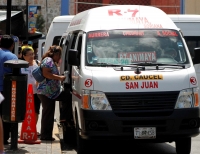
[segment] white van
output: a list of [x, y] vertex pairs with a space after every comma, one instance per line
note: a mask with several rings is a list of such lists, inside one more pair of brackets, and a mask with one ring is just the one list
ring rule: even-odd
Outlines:
[[[192, 58], [194, 59], [200, 56], [195, 56], [194, 49], [200, 47], [200, 15], [188, 14], [170, 14], [172, 15], [168, 15], [181, 31], [183, 34], [185, 41], [187, 45]], [[197, 77], [198, 83], [200, 83], [200, 64], [196, 64], [194, 65]], [[199, 97], [200, 95], [200, 90], [199, 92]]]
[[[63, 33], [65, 32], [69, 24], [74, 16], [72, 15], [66, 15], [64, 16], [59, 16], [55, 17], [51, 23], [51, 24], [48, 31], [46, 38], [46, 40], [41, 40], [38, 45], [38, 54], [39, 60], [41, 60], [40, 57], [41, 58], [45, 51], [46, 52], [49, 48], [50, 46], [55, 45], [59, 45], [59, 43]], [[45, 45], [43, 51], [42, 48], [42, 43], [45, 42]]]
[[164, 12], [157, 8], [149, 6], [133, 5], [114, 5], [91, 9], [75, 15], [65, 33], [64, 40], [62, 44], [63, 49], [61, 74], [66, 74], [65, 90], [71, 89], [72, 101], [73, 119], [76, 127], [77, 143], [77, 154], [87, 153], [89, 148], [87, 140], [98, 139], [131, 139], [135, 141], [162, 142], [171, 142], [175, 141], [177, 154], [189, 154], [191, 147], [191, 137], [199, 136], [199, 111], [198, 88], [197, 79], [191, 56], [182, 35], [177, 27], [174, 23]]
[[194, 48], [199, 47], [200, 47], [200, 15], [188, 14], [178, 14], [180, 15], [174, 14], [170, 14], [172, 15], [168, 15], [177, 26], [177, 27], [181, 29], [182, 32], [188, 47], [192, 57], [194, 57]]

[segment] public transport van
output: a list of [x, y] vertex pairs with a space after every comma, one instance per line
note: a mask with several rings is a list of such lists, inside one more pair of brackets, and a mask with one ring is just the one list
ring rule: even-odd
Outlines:
[[48, 50], [50, 46], [55, 45], [59, 45], [59, 43], [63, 33], [65, 32], [69, 24], [74, 16], [72, 15], [67, 15], [63, 16], [58, 16], [53, 19], [49, 28], [46, 38], [47, 39], [42, 41], [45, 42], [44, 49], [43, 53], [42, 50], [42, 43], [40, 44], [38, 53], [41, 59], [43, 55], [47, 50]]
[[187, 45], [192, 57], [194, 57], [194, 48], [199, 47], [200, 47], [200, 15], [190, 14], [171, 14], [169, 15], [168, 15], [177, 26], [177, 27], [181, 29], [182, 32], [185, 39]]
[[[190, 14], [170, 14], [172, 15], [168, 15], [181, 31], [183, 34], [185, 41], [187, 45], [192, 58], [194, 59], [198, 59], [199, 57], [200, 56], [195, 56], [194, 49], [195, 48], [200, 48], [200, 15]], [[196, 64], [195, 62], [195, 65], [194, 65], [198, 83], [200, 83], [200, 64], [198, 63]], [[199, 97], [200, 95], [200, 89], [199, 91]]]
[[70, 91], [72, 102], [73, 121], [75, 126], [77, 143], [77, 154], [87, 153], [90, 148], [88, 140], [109, 139], [129, 139], [138, 142], [176, 142], [176, 150], [178, 154], [189, 154], [191, 147], [191, 138], [199, 135], [199, 114], [198, 83], [192, 59], [185, 41], [180, 30], [168, 16], [161, 10], [152, 6], [130, 5], [113, 5], [90, 9], [75, 15], [66, 31], [62, 45], [63, 50], [62, 54], [61, 73], [66, 75], [66, 80], [64, 84], [64, 89]]

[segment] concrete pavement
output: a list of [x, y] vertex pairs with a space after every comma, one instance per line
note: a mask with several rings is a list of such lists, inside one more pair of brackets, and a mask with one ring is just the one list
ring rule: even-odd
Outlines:
[[[10, 150], [10, 143], [9, 145], [5, 145], [5, 153], [8, 154], [14, 154], [12, 153], [21, 154], [30, 154], [28, 153], [35, 154], [61, 154], [60, 138], [58, 126], [56, 120], [57, 122], [56, 118], [57, 120], [59, 116], [59, 112], [58, 108], [59, 106], [57, 102], [56, 104], [55, 119], [53, 132], [53, 136], [56, 140], [52, 142], [50, 141], [41, 141], [41, 143], [39, 144], [19, 144], [18, 142], [18, 150]], [[37, 125], [37, 132], [40, 132], [41, 124], [41, 115], [40, 113]], [[22, 122], [18, 124], [18, 128], [19, 134], [20, 134]], [[40, 112], [41, 114], [41, 109]]]
[[18, 150], [10, 150], [10, 145], [6, 145], [5, 148], [5, 153], [8, 154], [16, 153], [19, 154], [29, 154], [27, 153], [36, 154], [60, 154], [61, 152], [60, 141], [59, 136], [58, 127], [56, 122], [54, 122], [54, 125], [53, 136], [56, 140], [52, 142], [50, 141], [41, 141], [41, 143], [39, 144], [18, 144]]

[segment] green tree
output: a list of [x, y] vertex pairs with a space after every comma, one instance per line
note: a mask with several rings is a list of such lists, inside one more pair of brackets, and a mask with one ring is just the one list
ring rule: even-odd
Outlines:
[[38, 31], [43, 32], [45, 25], [45, 21], [42, 15], [39, 14], [37, 17], [36, 22], [36, 27]]

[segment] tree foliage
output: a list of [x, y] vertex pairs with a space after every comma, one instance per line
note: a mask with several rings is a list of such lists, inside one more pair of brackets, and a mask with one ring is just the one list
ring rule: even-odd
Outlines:
[[45, 21], [42, 15], [39, 14], [37, 17], [36, 22], [36, 27], [38, 31], [43, 32], [45, 25]]

